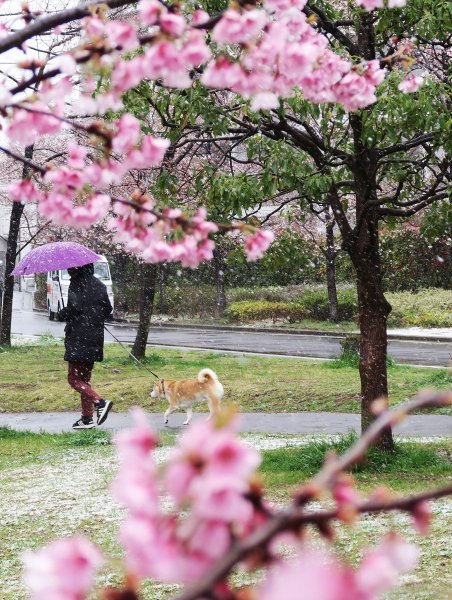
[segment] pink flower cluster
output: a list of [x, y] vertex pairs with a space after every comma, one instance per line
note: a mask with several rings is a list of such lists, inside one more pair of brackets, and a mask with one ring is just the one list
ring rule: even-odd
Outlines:
[[[126, 552], [128, 570], [140, 578], [149, 577], [171, 582], [187, 582], [196, 580], [228, 549], [234, 536], [240, 536], [251, 527], [255, 509], [245, 495], [249, 490], [249, 479], [260, 462], [259, 455], [235, 437], [235, 422], [221, 428], [210, 422], [194, 424], [182, 435], [163, 472], [158, 472], [152, 458], [151, 452], [155, 445], [155, 435], [147, 424], [145, 414], [137, 409], [134, 414], [135, 428], [130, 432], [119, 434], [115, 439], [121, 461], [120, 471], [113, 487], [114, 496], [128, 509], [128, 515], [121, 529], [120, 538]], [[172, 503], [166, 508], [160, 504], [162, 496]], [[187, 509], [191, 510], [186, 516], [182, 516]]]
[[[236, 436], [237, 420], [219, 422], [205, 421], [192, 424], [180, 438], [163, 468], [156, 465], [153, 453], [157, 445], [157, 436], [149, 425], [146, 415], [140, 408], [132, 412], [134, 427], [117, 434], [114, 440], [119, 454], [119, 471], [112, 485], [113, 496], [127, 509], [127, 515], [121, 526], [119, 536], [125, 552], [125, 563], [128, 580], [134, 583], [149, 577], [163, 582], [188, 583], [198, 580], [239, 541], [245, 539], [267, 523], [273, 511], [264, 505], [260, 490], [252, 481], [261, 456], [251, 447], [245, 444]], [[301, 592], [304, 600], [375, 600], [396, 585], [400, 575], [409, 572], [417, 565], [418, 549], [394, 533], [387, 534], [375, 548], [366, 548], [361, 563], [354, 569], [341, 562], [333, 552], [311, 550], [294, 531], [280, 533], [272, 539], [262, 557], [270, 560], [266, 577], [253, 596], [261, 600], [298, 600]], [[83, 537], [56, 540], [41, 551], [24, 553], [25, 578], [33, 600], [85, 600], [92, 587], [95, 573], [104, 562], [98, 549]], [[350, 476], [342, 473], [332, 490], [339, 507], [356, 506], [359, 501]], [[283, 561], [279, 552], [281, 542], [289, 542], [298, 551], [294, 561]], [[411, 510], [424, 527], [428, 513], [426, 504], [422, 502]], [[226, 581], [218, 583], [219, 597], [229, 598], [233, 595]], [[257, 560], [246, 565], [252, 569], [262, 564]]]
[[102, 554], [90, 541], [83, 537], [75, 537], [56, 540], [49, 545], [36, 552], [27, 551], [23, 556], [25, 571], [25, 581], [31, 594], [31, 600], [83, 600], [90, 590], [94, 582], [94, 575], [104, 562]]
[[[252, 100], [252, 110], [277, 108], [279, 102], [278, 97], [290, 97], [295, 89], [300, 89], [308, 99], [318, 103], [329, 102], [341, 103], [347, 110], [356, 110], [375, 102], [375, 87], [384, 79], [384, 73], [379, 67], [377, 60], [358, 66], [354, 66], [329, 50], [327, 39], [313, 29], [302, 12], [282, 9], [286, 2], [277, 7], [273, 2], [271, 10], [278, 10], [278, 19], [269, 21], [256, 42], [246, 46], [238, 63], [222, 55], [209, 63], [200, 81], [208, 87], [230, 89]], [[257, 36], [257, 24], [264, 24], [264, 11], [254, 10], [242, 13], [229, 9], [214, 29], [213, 35], [220, 42], [244, 41]], [[249, 23], [245, 17], [250, 13]]]
[[[117, 216], [110, 220], [110, 226], [116, 230], [115, 239], [124, 245], [128, 251], [139, 254], [146, 262], [155, 263], [164, 261], [179, 262], [185, 267], [196, 268], [201, 262], [211, 260], [213, 256], [214, 242], [208, 238], [209, 234], [218, 231], [218, 226], [214, 223], [206, 220], [207, 214], [205, 209], [198, 209], [195, 214], [189, 221], [183, 220], [183, 227], [177, 224], [184, 214], [178, 209], [165, 209], [159, 219], [154, 215], [154, 205], [148, 197], [142, 197], [137, 206], [131, 206], [126, 203], [117, 203], [116, 210]], [[182, 238], [171, 240], [170, 237], [174, 230], [181, 232]]]
[[[169, 140], [141, 135], [139, 120], [126, 113], [112, 127], [112, 150], [125, 158], [118, 162], [112, 158], [102, 159], [98, 162], [87, 163], [89, 148], [70, 142], [68, 146], [68, 158], [67, 165], [47, 170], [42, 179], [48, 189], [41, 192], [31, 180], [16, 182], [10, 186], [9, 191], [12, 200], [25, 202], [38, 202], [40, 214], [58, 224], [68, 224], [78, 229], [85, 229], [105, 218], [111, 204], [111, 197], [99, 190], [106, 190], [111, 184], [120, 183], [124, 174], [131, 169], [144, 169], [159, 165], [169, 145]], [[20, 110], [16, 112], [11, 127], [21, 123], [23, 116], [38, 119], [41, 128], [46, 128], [48, 124], [58, 123], [48, 112], [44, 115]], [[29, 135], [28, 143], [35, 141], [37, 127], [29, 132], [20, 136]]]
[[248, 261], [255, 261], [261, 258], [274, 240], [274, 233], [269, 230], [258, 230], [254, 233], [246, 236], [244, 248]]
[[259, 600], [274, 600], [282, 598], [286, 600], [299, 600], [301, 589], [303, 600], [374, 600], [395, 586], [400, 575], [411, 570], [416, 566], [418, 555], [417, 548], [395, 535], [389, 535], [375, 548], [368, 551], [358, 569], [353, 570], [340, 563], [332, 553], [322, 553], [311, 550], [302, 550], [295, 561], [279, 564], [271, 570], [258, 595]]
[[[253, 110], [277, 108], [279, 97], [290, 97], [298, 88], [313, 102], [338, 102], [350, 111], [365, 107], [375, 101], [375, 88], [383, 77], [383, 71], [376, 72], [374, 60], [370, 77], [367, 64], [357, 67], [330, 51], [328, 39], [314, 29], [300, 9], [304, 6], [306, 0], [270, 0], [260, 9], [227, 9], [212, 31], [212, 39], [221, 45], [242, 44], [241, 52], [235, 61], [224, 54], [209, 62], [211, 55], [205, 33], [195, 28], [207, 20], [208, 14], [197, 10], [190, 25], [181, 14], [170, 11], [156, 0], [140, 0], [139, 13], [143, 23], [153, 28], [153, 42], [143, 54], [126, 61], [120, 58], [104, 57], [103, 62], [112, 66], [112, 90], [97, 101], [97, 110], [105, 110], [111, 106], [120, 106], [122, 93], [136, 86], [142, 79], [161, 80], [167, 87], [186, 88], [192, 85], [191, 69], [207, 63], [201, 81], [207, 87], [229, 89], [251, 100]], [[120, 51], [132, 50], [137, 42], [136, 32], [130, 24], [117, 21], [105, 24], [96, 17], [85, 21], [86, 36], [96, 39], [103, 35], [112, 47]], [[96, 104], [96, 100], [85, 97], [86, 104]], [[378, 3], [382, 0], [365, 0]]]
[[[384, 8], [384, 4], [383, 0], [357, 0], [357, 3], [365, 9], [365, 10], [370, 11], [377, 9], [381, 9]], [[400, 8], [406, 6], [406, 0], [387, 0], [387, 7], [391, 9], [392, 8]]]
[[420, 88], [424, 81], [423, 77], [416, 75], [409, 75], [398, 85], [398, 89], [405, 94], [410, 93], [414, 93]]

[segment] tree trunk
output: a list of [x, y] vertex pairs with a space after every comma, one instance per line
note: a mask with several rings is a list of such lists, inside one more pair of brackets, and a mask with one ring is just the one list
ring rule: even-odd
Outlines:
[[146, 348], [150, 326], [150, 322], [153, 310], [157, 273], [157, 265], [152, 264], [142, 263], [140, 271], [140, 296], [139, 323], [135, 341], [132, 349], [132, 353], [135, 358], [140, 359], [145, 358]]
[[[13, 202], [12, 206], [8, 236], [5, 263], [5, 275], [3, 288], [2, 301], [0, 307], [0, 345], [7, 346], [11, 346], [11, 330], [13, 303], [14, 285], [14, 279], [11, 274], [16, 262], [21, 219], [24, 209], [24, 204], [17, 202]], [[30, 160], [33, 156], [33, 145], [26, 147], [24, 155]], [[22, 179], [27, 178], [29, 171], [29, 167], [24, 164], [22, 175]]]
[[225, 277], [225, 255], [224, 250], [221, 246], [221, 241], [215, 247], [213, 254], [217, 299], [217, 316], [219, 317], [223, 316], [226, 306]]
[[[360, 335], [360, 361], [359, 368], [361, 383], [361, 428], [364, 432], [374, 420], [375, 416], [372, 410], [372, 405], [375, 400], [388, 397], [387, 368], [387, 320], [391, 307], [384, 295], [379, 249], [378, 222], [368, 218], [363, 224], [355, 250], [350, 254], [357, 273], [357, 285]], [[387, 451], [394, 451], [394, 445], [391, 428], [387, 427], [382, 433], [376, 444], [380, 448]]]
[[165, 264], [161, 263], [158, 270], [159, 272], [159, 314], [165, 314], [167, 309], [166, 302], [166, 275]]
[[334, 245], [334, 222], [328, 208], [325, 212], [326, 220], [326, 250], [325, 255], [326, 259], [327, 285], [329, 308], [329, 317], [331, 321], [336, 322], [338, 321], [338, 304], [336, 280], [336, 267], [335, 265], [336, 253]]

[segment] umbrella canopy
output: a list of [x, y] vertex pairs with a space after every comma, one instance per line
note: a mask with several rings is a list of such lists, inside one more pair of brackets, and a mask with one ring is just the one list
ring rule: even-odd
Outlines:
[[38, 273], [44, 273], [49, 271], [81, 266], [99, 261], [101, 257], [91, 250], [80, 244], [73, 242], [54, 242], [42, 246], [30, 251], [11, 273], [13, 275], [26, 275]]

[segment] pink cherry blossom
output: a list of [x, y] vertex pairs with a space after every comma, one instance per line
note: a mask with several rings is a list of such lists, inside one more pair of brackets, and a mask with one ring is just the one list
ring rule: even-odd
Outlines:
[[192, 16], [192, 24], [195, 25], [200, 25], [204, 24], [209, 21], [210, 17], [208, 13], [205, 11], [201, 9], [196, 9], [198, 10], [195, 10]]
[[178, 532], [183, 542], [187, 544], [190, 552], [204, 555], [210, 560], [216, 560], [222, 557], [228, 549], [231, 543], [231, 534], [230, 529], [223, 521], [219, 520], [206, 521], [202, 520], [198, 521], [194, 518], [190, 518], [179, 527]]
[[112, 74], [112, 81], [114, 90], [119, 93], [126, 91], [137, 86], [143, 77], [143, 61], [141, 56], [139, 56], [127, 61], [119, 62], [116, 66]]
[[120, 432], [115, 436], [114, 441], [121, 459], [127, 463], [131, 463], [135, 460], [143, 461], [149, 458], [150, 453], [155, 447], [157, 443], [157, 437], [154, 431], [149, 424], [145, 412], [141, 409], [137, 408], [132, 411], [132, 415], [134, 423], [133, 429], [129, 429]]
[[350, 585], [350, 579], [347, 572], [332, 556], [311, 550], [306, 549], [300, 553], [293, 562], [288, 562], [277, 565], [270, 570], [265, 581], [261, 587], [258, 594], [259, 600], [298, 600], [302, 598], [306, 600], [349, 600], [356, 598]]
[[255, 261], [261, 258], [265, 252], [274, 240], [275, 236], [270, 230], [258, 230], [257, 232], [246, 237], [244, 247], [245, 252], [249, 261]]
[[390, 534], [375, 548], [367, 551], [362, 562], [355, 575], [355, 585], [358, 593], [362, 594], [362, 597], [372, 599], [389, 590], [396, 584], [400, 574], [405, 573], [413, 569], [417, 563], [419, 553], [417, 547], [406, 542], [395, 534]]
[[247, 488], [245, 482], [233, 477], [226, 477], [217, 475], [199, 479], [193, 482], [191, 489], [191, 494], [195, 499], [193, 502], [193, 510], [194, 514], [203, 519], [212, 520], [218, 520], [226, 522], [241, 522], [245, 523], [251, 519], [253, 514], [253, 508], [251, 504], [244, 496]]
[[162, 30], [169, 34], [173, 36], [178, 37], [182, 34], [186, 26], [186, 22], [183, 16], [174, 13], [166, 12], [161, 15], [160, 20], [160, 26]]
[[9, 196], [11, 200], [24, 203], [29, 202], [36, 202], [42, 197], [42, 193], [38, 189], [35, 184], [31, 179], [25, 179], [9, 186]]
[[163, 581], [175, 582], [180, 581], [180, 574], [178, 570], [178, 559], [180, 552], [174, 533], [173, 520], [169, 518], [151, 519], [135, 516], [131, 516], [126, 519], [121, 527], [120, 540], [126, 551], [126, 563], [130, 572], [142, 578], [153, 577]]
[[189, 33], [189, 39], [183, 43], [181, 51], [185, 64], [196, 67], [204, 63], [210, 58], [211, 54], [210, 50], [205, 41], [205, 37], [202, 32], [195, 30], [191, 30]]
[[376, 101], [375, 90], [375, 86], [370, 83], [366, 77], [361, 75], [356, 70], [351, 70], [336, 84], [333, 87], [336, 101], [342, 104], [346, 110], [353, 111], [368, 106]]
[[348, 478], [344, 477], [344, 478], [338, 480], [333, 488], [333, 497], [336, 501], [339, 507], [347, 506], [352, 507], [356, 507], [360, 503], [361, 499], [360, 495], [352, 483]]
[[74, 142], [69, 142], [68, 147], [68, 165], [72, 168], [79, 169], [83, 169], [85, 165], [85, 160], [88, 153], [88, 148], [80, 146]]
[[127, 159], [129, 162], [129, 168], [136, 168], [138, 169], [147, 168], [160, 165], [163, 160], [166, 151], [170, 145], [170, 141], [163, 138], [157, 138], [150, 135], [143, 136], [141, 146], [130, 153]]
[[82, 536], [78, 537], [56, 540], [48, 546], [36, 552], [27, 551], [23, 556], [23, 560], [25, 567], [25, 580], [31, 595], [32, 600], [82, 600], [89, 591], [93, 583], [95, 573], [104, 561], [100, 551], [88, 540]]
[[145, 24], [150, 25], [154, 25], [159, 19], [161, 14], [166, 11], [165, 7], [157, 0], [141, 0], [138, 4], [139, 15], [141, 19]]
[[414, 506], [412, 510], [413, 520], [414, 527], [417, 532], [425, 536], [428, 532], [430, 524], [432, 518], [432, 514], [428, 502], [424, 501], [423, 502], [419, 502]]
[[128, 152], [137, 144], [140, 133], [140, 123], [138, 119], [127, 113], [121, 117], [117, 123], [117, 129], [114, 137], [112, 146], [114, 151], [123, 154]]
[[95, 17], [91, 17], [84, 20], [84, 25], [86, 33], [90, 36], [95, 37], [100, 37], [104, 35], [105, 31], [105, 22], [100, 19], [101, 18]]
[[385, 70], [380, 68], [380, 64], [378, 60], [373, 60], [368, 62], [364, 66], [364, 76], [368, 82], [375, 86], [379, 85], [385, 78]]
[[419, 76], [413, 74], [408, 76], [398, 85], [398, 89], [404, 93], [404, 94], [416, 92], [420, 88], [424, 81], [423, 77]]
[[106, 215], [110, 207], [110, 199], [109, 195], [96, 193], [89, 196], [86, 201], [73, 207], [69, 215], [66, 220], [67, 224], [71, 225], [76, 229], [87, 229], [92, 225], [102, 220]]
[[104, 28], [109, 41], [113, 46], [125, 51], [131, 51], [136, 49], [139, 45], [136, 29], [131, 23], [120, 21], [109, 21]]
[[210, 63], [209, 64], [201, 77], [202, 83], [208, 87], [219, 88], [231, 88], [239, 83], [246, 76], [240, 65], [236, 63], [232, 63], [225, 57], [221, 57]]
[[207, 461], [206, 466], [206, 472], [208, 476], [210, 473], [219, 475], [233, 477], [245, 480], [252, 475], [259, 465], [261, 460], [260, 456], [253, 448], [246, 445], [238, 439], [232, 430], [224, 428], [220, 430], [206, 442], [205, 452]]
[[266, 9], [270, 12], [282, 12], [287, 11], [292, 8], [297, 9], [300, 11], [305, 7], [307, 0], [265, 0], [264, 4]]
[[267, 20], [265, 11], [257, 9], [246, 10], [241, 13], [232, 9], [227, 9], [220, 20], [213, 29], [212, 36], [215, 41], [221, 43], [244, 43], [257, 36], [262, 30]]
[[14, 110], [13, 116], [7, 129], [7, 134], [11, 140], [24, 145], [28, 145], [32, 144], [37, 140], [39, 136], [58, 133], [62, 127], [62, 122], [53, 116], [45, 105], [35, 102], [32, 108], [32, 112], [27, 110], [19, 109]]

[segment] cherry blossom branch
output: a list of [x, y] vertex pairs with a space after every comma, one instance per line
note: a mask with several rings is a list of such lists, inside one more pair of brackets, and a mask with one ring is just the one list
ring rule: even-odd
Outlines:
[[[280, 532], [311, 524], [321, 527], [333, 520], [340, 518], [340, 510], [321, 511], [313, 513], [307, 513], [299, 507], [293, 507], [287, 511], [279, 513], [273, 517], [271, 521], [244, 541], [238, 544], [214, 567], [210, 570], [208, 574], [202, 581], [188, 589], [174, 599], [177, 600], [196, 600], [202, 597], [208, 597], [211, 590], [215, 583], [225, 578], [236, 564], [240, 562], [259, 548], [265, 546]], [[361, 514], [386, 511], [404, 510], [408, 511], [421, 503], [452, 495], [452, 485], [438, 490], [433, 490], [404, 498], [396, 499], [389, 501], [376, 501], [364, 503], [356, 508], [356, 512]]]
[[[330, 488], [338, 474], [346, 470], [351, 466], [357, 463], [364, 455], [367, 449], [379, 438], [381, 433], [386, 427], [395, 425], [401, 422], [410, 414], [418, 410], [426, 408], [442, 408], [452, 404], [452, 392], [447, 391], [435, 393], [428, 391], [421, 394], [412, 400], [391, 410], [385, 410], [369, 427], [352, 447], [340, 457], [332, 458], [326, 462], [324, 466], [314, 479], [306, 486], [310, 489], [301, 489], [298, 498], [298, 502], [302, 503], [312, 498], [316, 486], [320, 489]], [[382, 399], [382, 408], [386, 407], [386, 401]], [[378, 407], [379, 400], [373, 404]]]
[[[257, 530], [244, 540], [236, 543], [222, 560], [211, 568], [203, 579], [180, 594], [175, 600], [196, 600], [202, 597], [207, 597], [216, 583], [226, 578], [235, 565], [260, 548], [264, 548], [275, 536], [284, 531], [296, 530], [301, 525], [314, 524], [322, 528], [331, 521], [340, 517], [340, 509], [314, 513], [306, 513], [300, 502], [301, 496], [299, 494], [293, 505], [286, 510], [278, 512], [262, 527]], [[424, 392], [413, 400], [380, 415], [359, 440], [341, 457], [328, 460], [318, 475], [304, 487], [303, 498], [305, 502], [330, 485], [340, 473], [360, 460], [370, 446], [378, 437], [383, 429], [389, 425], [398, 423], [410, 413], [422, 408], [443, 407], [452, 404], [452, 392]], [[452, 494], [452, 485], [439, 490], [435, 490], [406, 498], [391, 500], [370, 500], [353, 507], [356, 512], [364, 513], [394, 510], [411, 510], [422, 502]]]
[[[190, 218], [181, 215], [176, 217], [173, 217], [166, 215], [162, 212], [152, 208], [142, 206], [142, 205], [134, 201], [113, 197], [112, 200], [113, 203], [118, 203], [129, 206], [139, 212], [143, 212], [151, 214], [158, 220], [176, 224], [185, 231], [189, 231], [192, 227]], [[220, 230], [225, 232], [238, 230], [242, 230], [246, 227], [252, 230], [256, 229], [255, 227], [247, 225], [243, 223], [232, 224], [216, 223], [217, 226]]]
[[0, 40], [0, 54], [5, 52], [13, 48], [20, 46], [29, 39], [35, 36], [54, 28], [91, 15], [93, 9], [97, 6], [106, 6], [109, 8], [118, 8], [129, 5], [134, 4], [135, 0], [98, 0], [86, 3], [61, 11], [58, 11], [53, 14], [43, 16], [36, 19], [30, 24], [19, 30], [11, 34], [6, 36]]
[[48, 171], [36, 163], [28, 159], [24, 156], [18, 154], [4, 147], [0, 146], [0, 152], [2, 152], [14, 159], [29, 167], [30, 169], [43, 175]]

